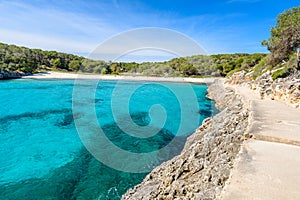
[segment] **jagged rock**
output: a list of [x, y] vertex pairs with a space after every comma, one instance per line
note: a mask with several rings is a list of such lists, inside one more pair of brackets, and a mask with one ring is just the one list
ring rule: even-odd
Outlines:
[[248, 111], [245, 107], [240, 97], [235, 94], [233, 90], [225, 90], [222, 83], [212, 85], [209, 89], [209, 97], [213, 97], [219, 109], [223, 110], [215, 116], [204, 121], [201, 127], [198, 128], [195, 133], [189, 137], [181, 154], [155, 168], [151, 173], [146, 176], [142, 183], [136, 186], [123, 195], [122, 199], [211, 199], [215, 199], [220, 193], [226, 181], [229, 177], [233, 162], [240, 148], [241, 143], [245, 139], [244, 134], [248, 124]]
[[233, 74], [225, 83], [232, 84], [239, 84], [247, 87], [253, 90], [256, 90], [259, 95], [260, 95], [261, 99], [268, 98], [275, 100], [279, 100], [290, 104], [294, 107], [300, 107], [295, 105], [300, 105], [300, 71], [295, 71], [289, 76], [285, 78], [279, 78], [275, 80], [272, 79], [272, 73], [275, 71], [269, 71], [256, 78], [256, 80], [249, 80], [246, 76], [244, 71]]

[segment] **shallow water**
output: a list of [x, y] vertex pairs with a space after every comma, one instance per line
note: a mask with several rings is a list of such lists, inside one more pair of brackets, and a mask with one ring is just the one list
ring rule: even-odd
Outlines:
[[[150, 163], [149, 170], [166, 160], [178, 154], [183, 147], [187, 136], [201, 123], [203, 119], [212, 115], [215, 110], [213, 104], [205, 97], [207, 86], [203, 85], [194, 85], [179, 83], [166, 83], [102, 81], [97, 83], [86, 81], [75, 84], [73, 80], [11, 80], [0, 82], [0, 156], [0, 199], [120, 199], [121, 195], [127, 190], [140, 182], [147, 173], [131, 173], [119, 171], [103, 164], [93, 157], [86, 149], [82, 142], [82, 131], [90, 136], [97, 132], [93, 124], [87, 122], [80, 126], [73, 121], [88, 120], [88, 105], [93, 105], [93, 109], [96, 114], [97, 125], [101, 127], [107, 138], [116, 146], [129, 152], [140, 153], [146, 153], [158, 150], [168, 145], [171, 141], [175, 141], [168, 149], [164, 156], [158, 154]], [[139, 127], [159, 127], [157, 134], [147, 138], [137, 138], [124, 132], [120, 127], [129, 124], [131, 119]], [[193, 98], [182, 103], [176, 92], [184, 94], [190, 86], [193, 89], [198, 106], [194, 109], [189, 109]], [[196, 123], [187, 119], [181, 127], [184, 105], [187, 113], [191, 118], [198, 119]], [[159, 105], [164, 108], [163, 112], [156, 112], [150, 113], [153, 105]], [[74, 83], [81, 93], [74, 101]], [[107, 156], [114, 160], [114, 151]], [[131, 91], [136, 91], [128, 98], [128, 93]], [[160, 124], [162, 120], [166, 120], [162, 128]], [[128, 104], [121, 104], [127, 100]], [[96, 85], [95, 91], [91, 88]], [[129, 111], [130, 119], [126, 112]]]

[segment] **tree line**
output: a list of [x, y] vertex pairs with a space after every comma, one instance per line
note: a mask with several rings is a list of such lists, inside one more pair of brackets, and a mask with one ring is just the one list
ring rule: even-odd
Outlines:
[[192, 76], [196, 77], [205, 76], [227, 75], [230, 71], [238, 69], [248, 68], [252, 66], [265, 56], [264, 54], [225, 54], [208, 56], [204, 55], [199, 55], [170, 59], [172, 60], [161, 62], [145, 62], [141, 63], [131, 62], [107, 62], [99, 60], [93, 60], [70, 54], [53, 51], [45, 51], [38, 49], [33, 49], [0, 43], [0, 70], [11, 71], [19, 71], [27, 73], [35, 73], [40, 71], [55, 70], [60, 71], [79, 72], [103, 74], [111, 74], [115, 75], [122, 74], [130, 74], [152, 76]]
[[19, 71], [33, 73], [43, 70], [57, 69], [60, 70], [72, 70], [72, 68], [76, 62], [81, 62], [85, 58], [77, 56], [71, 54], [61, 53], [54, 51], [45, 51], [38, 49], [32, 49], [24, 47], [20, 47], [15, 45], [11, 45], [0, 43], [0, 69], [8, 71]]
[[70, 54], [53, 51], [45, 51], [38, 49], [33, 49], [0, 43], [0, 70], [13, 71], [19, 71], [33, 73], [41, 71], [52, 70], [93, 73], [102, 74], [129, 74], [153, 76], [190, 76], [194, 77], [209, 76], [227, 76], [232, 74], [237, 71], [243, 70], [248, 71], [253, 71], [254, 77], [259, 75], [268, 69], [283, 68], [277, 77], [287, 76], [291, 67], [299, 65], [300, 60], [296, 56], [296, 49], [300, 47], [300, 6], [298, 7], [289, 9], [278, 15], [276, 25], [271, 28], [271, 35], [269, 39], [262, 41], [262, 45], [266, 46], [271, 54], [235, 54], [201, 55], [197, 55], [186, 57], [176, 58], [163, 62], [145, 62], [141, 63], [131, 62], [107, 62], [99, 60], [93, 60]]

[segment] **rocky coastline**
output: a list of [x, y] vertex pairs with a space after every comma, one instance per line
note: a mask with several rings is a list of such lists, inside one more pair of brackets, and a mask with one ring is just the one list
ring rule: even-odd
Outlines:
[[0, 80], [13, 79], [23, 78], [21, 77], [26, 75], [24, 74], [26, 73], [20, 72], [9, 72], [1, 70], [0, 71]]
[[245, 134], [247, 130], [249, 117], [249, 111], [242, 99], [233, 89], [225, 88], [222, 80], [218, 80], [208, 88], [208, 97], [215, 101], [217, 108], [221, 111], [216, 116], [206, 119], [200, 127], [189, 137], [181, 154], [155, 168], [151, 173], [146, 176], [142, 183], [129, 190], [121, 199], [202, 199], [214, 199], [218, 198], [225, 184], [228, 179], [236, 157], [240, 149], [242, 143], [247, 137]]

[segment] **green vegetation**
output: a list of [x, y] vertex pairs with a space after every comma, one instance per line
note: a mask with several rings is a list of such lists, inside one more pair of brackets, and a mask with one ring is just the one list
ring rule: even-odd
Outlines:
[[9, 71], [19, 71], [27, 73], [35, 73], [41, 71], [53, 70], [58, 71], [81, 72], [89, 73], [106, 74], [118, 75], [119, 74], [133, 74], [153, 76], [193, 76], [197, 77], [202, 76], [208, 76], [213, 73], [217, 74], [217, 69], [214, 67], [212, 59], [208, 56], [204, 56], [200, 55], [182, 58], [175, 58], [169, 61], [152, 63], [152, 62], [137, 63], [133, 62], [128, 63], [120, 62], [107, 62], [99, 60], [93, 60], [78, 56], [54, 51], [43, 51], [39, 49], [31, 49], [24, 47], [19, 47], [15, 45], [9, 45], [0, 43], [0, 70]]
[[175, 77], [181, 76], [185, 77], [224, 76], [230, 76], [234, 73], [242, 70], [248, 73], [252, 73], [252, 77], [255, 79], [259, 76], [268, 71], [273, 71], [272, 79], [287, 76], [293, 67], [297, 66], [297, 59], [295, 51], [296, 47], [300, 47], [300, 5], [299, 7], [290, 9], [278, 15], [276, 26], [271, 28], [271, 37], [266, 41], [261, 42], [271, 51], [271, 54], [223, 54], [207, 56], [205, 55], [197, 55], [186, 57], [176, 58], [163, 62], [150, 62], [138, 63], [132, 62], [128, 63], [120, 62], [107, 62], [99, 60], [93, 60], [82, 57], [64, 53], [60, 53], [55, 51], [43, 51], [39, 49], [32, 49], [10, 45], [0, 43], [0, 70], [13, 71], [19, 71], [32, 73], [49, 70], [106, 74], [110, 74], [115, 75], [122, 74]]
[[181, 76], [185, 77], [222, 76], [230, 75], [239, 70], [247, 70], [258, 64], [261, 60], [265, 58], [266, 54], [224, 54], [208, 56], [204, 55], [198, 55], [186, 57], [176, 58], [163, 62], [150, 62], [138, 63], [132, 62], [128, 63], [120, 62], [107, 62], [99, 60], [93, 60], [71, 54], [61, 53], [54, 51], [43, 51], [39, 49], [31, 49], [24, 47], [20, 47], [13, 45], [9, 45], [0, 43], [0, 70], [11, 71], [19, 71], [27, 73], [35, 73], [41, 71], [53, 70], [58, 71], [81, 72], [86, 73], [109, 74], [115, 75], [122, 74], [129, 74], [151, 76], [156, 76], [177, 77]]
[[298, 62], [295, 51], [297, 47], [300, 48], [300, 6], [285, 11], [277, 16], [277, 21], [276, 26], [271, 28], [271, 37], [267, 41], [263, 41], [262, 44], [266, 46], [271, 52], [269, 55], [265, 54], [226, 54], [214, 55], [212, 56], [217, 67], [222, 76], [230, 76], [235, 72], [243, 70], [247, 73], [252, 74], [253, 79], [255, 79], [261, 75], [268, 71], [273, 71], [272, 76], [273, 80], [286, 77], [291, 74], [293, 70], [297, 65]]
[[259, 62], [253, 69], [253, 77], [254, 79], [267, 71], [273, 71], [272, 75], [272, 79], [282, 78], [286, 77], [291, 73], [292, 69], [297, 66], [297, 60], [295, 50], [296, 52], [297, 47], [300, 47], [300, 6], [298, 7], [289, 9], [285, 11], [277, 16], [276, 26], [271, 28], [271, 34], [270, 39], [262, 41], [262, 44], [266, 46], [271, 53], [266, 57]]
[[70, 64], [76, 60], [80, 63], [84, 60], [84, 58], [69, 54], [52, 51], [43, 51], [39, 49], [31, 49], [24, 47], [19, 47], [15, 45], [9, 45], [0, 43], [0, 69], [8, 71], [20, 71], [25, 72], [34, 73], [38, 71], [49, 70], [62, 70], [69, 71]]
[[0, 70], [9, 71], [18, 71], [28, 73], [35, 73], [41, 71], [53, 70], [56, 71], [84, 72], [92, 73], [113, 74], [117, 74], [128, 71], [132, 69], [138, 65], [137, 63], [109, 63], [102, 61], [96, 61], [88, 59], [78, 56], [70, 54], [53, 51], [45, 51], [38, 49], [33, 49], [0, 43]]
[[253, 67], [253, 78], [255, 79], [259, 76], [265, 72], [266, 72], [266, 69], [271, 69], [266, 67], [267, 65], [267, 57], [266, 57], [262, 59], [261, 59], [259, 63]]
[[195, 55], [195, 56], [176, 58], [169, 60], [171, 61], [159, 62], [146, 62], [139, 64], [134, 68], [128, 71], [130, 73], [140, 73], [141, 75], [154, 76], [168, 76], [172, 77], [179, 76], [187, 76], [194, 77], [209, 76], [217, 74], [217, 70], [210, 56], [200, 55]]
[[278, 78], [284, 78], [288, 76], [292, 73], [295, 68], [294, 68], [297, 64], [297, 60], [296, 53], [295, 53], [291, 55], [288, 60], [285, 64], [281, 64], [276, 66], [272, 68], [275, 71], [272, 74], [272, 79], [274, 80]]
[[265, 40], [261, 43], [264, 45], [271, 51], [271, 53], [268, 60], [268, 64], [275, 66], [279, 64], [283, 60], [287, 60], [290, 56], [295, 50], [295, 48], [300, 47], [300, 6], [285, 11], [277, 16], [276, 26], [271, 28], [271, 37], [267, 41]]
[[288, 76], [289, 74], [289, 72], [284, 69], [279, 69], [281, 70], [278, 70], [274, 72], [273, 71], [272, 78], [274, 80], [278, 78], [284, 78]]
[[259, 64], [261, 60], [265, 58], [268, 55], [264, 54], [220, 54], [218, 55], [212, 55], [212, 57], [219, 71], [222, 76], [229, 76], [233, 74], [235, 72], [242, 70], [248, 71], [254, 67], [255, 65]]

